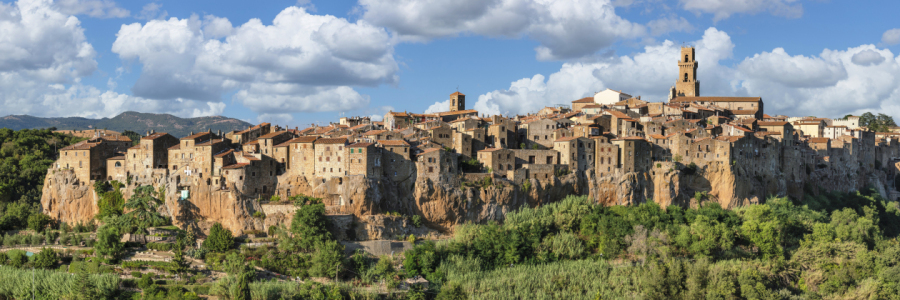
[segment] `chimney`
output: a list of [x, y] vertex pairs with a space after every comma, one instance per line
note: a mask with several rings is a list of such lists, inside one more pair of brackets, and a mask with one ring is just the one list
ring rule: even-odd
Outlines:
[[190, 135], [194, 135], [194, 133], [192, 130], [189, 135], [190, 137]]

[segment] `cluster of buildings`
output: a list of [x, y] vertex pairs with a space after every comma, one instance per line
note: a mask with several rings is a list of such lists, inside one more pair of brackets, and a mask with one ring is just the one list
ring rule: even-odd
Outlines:
[[[265, 123], [240, 131], [225, 133], [202, 132], [179, 138], [165, 133], [148, 132], [134, 147], [126, 137], [101, 135], [62, 149], [56, 168], [73, 169], [80, 182], [99, 180], [174, 182], [179, 190], [202, 184], [213, 190], [237, 190], [250, 197], [266, 197], [275, 193], [279, 182], [300, 176], [309, 180], [341, 180], [352, 175], [400, 182], [428, 178], [434, 181], [460, 176], [464, 173], [484, 173], [518, 183], [528, 180], [552, 180], [557, 174], [570, 172], [591, 177], [621, 176], [630, 172], [649, 172], [660, 162], [704, 165], [713, 164], [754, 166], [777, 160], [784, 166], [789, 159], [813, 165], [852, 158], [861, 164], [886, 164], [898, 154], [897, 133], [873, 133], [860, 127], [858, 116], [845, 119], [797, 118], [767, 115], [760, 97], [716, 97], [700, 96], [694, 47], [682, 48], [678, 64], [680, 73], [666, 102], [649, 102], [622, 92], [608, 89], [566, 105], [545, 108], [533, 114], [512, 116], [485, 116], [465, 107], [465, 95], [458, 92], [451, 94], [449, 111], [430, 114], [390, 112], [377, 122], [367, 117], [348, 117], [327, 126], [287, 129]], [[796, 177], [809, 170], [796, 169]]]

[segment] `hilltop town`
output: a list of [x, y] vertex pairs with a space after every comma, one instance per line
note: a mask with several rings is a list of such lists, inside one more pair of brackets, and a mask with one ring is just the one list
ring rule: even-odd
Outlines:
[[[448, 111], [437, 113], [388, 112], [380, 122], [366, 117], [345, 117], [327, 126], [291, 129], [264, 123], [240, 131], [196, 132], [182, 138], [161, 132], [146, 132], [135, 145], [125, 136], [99, 131], [90, 139], [61, 149], [58, 161], [49, 169], [43, 189], [42, 209], [53, 218], [66, 222], [89, 222], [97, 212], [97, 195], [90, 190], [95, 181], [116, 181], [126, 184], [125, 195], [141, 184], [165, 188], [165, 211], [176, 225], [204, 230], [215, 221], [232, 230], [247, 232], [286, 222], [291, 213], [282, 211], [276, 200], [305, 195], [323, 198], [329, 214], [350, 216], [365, 228], [357, 239], [386, 237], [393, 229], [375, 216], [390, 212], [423, 216], [429, 227], [445, 232], [466, 221], [502, 220], [505, 213], [524, 206], [535, 206], [558, 200], [569, 194], [580, 194], [604, 205], [623, 205], [652, 201], [664, 205], [694, 206], [711, 200], [727, 208], [762, 202], [767, 196], [800, 196], [821, 191], [852, 191], [872, 186], [888, 199], [898, 198], [894, 182], [899, 146], [896, 132], [872, 132], [861, 126], [858, 115], [840, 119], [784, 116], [766, 112], [761, 97], [701, 96], [697, 59], [693, 47], [684, 47], [677, 62], [679, 74], [667, 100], [654, 102], [611, 89], [527, 115], [487, 116], [466, 107], [466, 94], [451, 93]], [[270, 217], [263, 219], [251, 217], [259, 211]]]

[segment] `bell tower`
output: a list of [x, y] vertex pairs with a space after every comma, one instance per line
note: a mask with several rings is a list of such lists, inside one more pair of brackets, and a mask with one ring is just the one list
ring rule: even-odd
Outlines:
[[680, 96], [689, 97], [696, 97], [700, 96], [699, 89], [699, 83], [696, 72], [698, 67], [698, 64], [695, 58], [695, 48], [691, 47], [682, 47], [678, 63], [679, 69], [679, 74], [672, 92], [669, 99]]
[[454, 93], [450, 95], [450, 104], [449, 111], [458, 111], [465, 110], [465, 95], [457, 91], [457, 92]]

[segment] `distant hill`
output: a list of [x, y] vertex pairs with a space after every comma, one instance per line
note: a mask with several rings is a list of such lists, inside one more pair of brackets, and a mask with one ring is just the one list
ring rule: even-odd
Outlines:
[[151, 130], [158, 132], [166, 132], [180, 138], [186, 136], [191, 132], [200, 132], [210, 129], [214, 132], [220, 130], [224, 132], [245, 129], [252, 124], [236, 119], [219, 116], [188, 118], [182, 118], [167, 114], [138, 113], [129, 111], [112, 118], [92, 119], [77, 117], [53, 118], [43, 118], [26, 115], [11, 115], [0, 118], [0, 128], [9, 128], [13, 130], [47, 128], [55, 127], [59, 130], [73, 130], [106, 129], [119, 132], [128, 130], [136, 132], [142, 135]]

